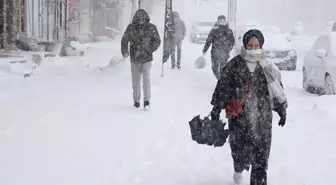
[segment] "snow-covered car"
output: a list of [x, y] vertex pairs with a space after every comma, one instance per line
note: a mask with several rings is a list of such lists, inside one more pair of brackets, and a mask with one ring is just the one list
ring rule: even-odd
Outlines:
[[255, 25], [238, 25], [236, 31], [236, 41], [235, 48], [237, 53], [240, 53], [240, 50], [243, 45], [242, 39], [244, 34], [251, 29], [259, 29], [263, 34], [265, 38], [265, 42], [263, 47], [265, 54], [266, 58], [273, 62], [281, 70], [287, 70], [292, 71], [296, 70], [297, 62], [297, 52], [288, 38], [282, 32], [276, 25], [265, 25], [261, 26]]
[[325, 34], [318, 37], [310, 50], [306, 55], [303, 62], [303, 67], [302, 71], [303, 75], [303, 88], [307, 91], [312, 93], [316, 93], [321, 95], [325, 94], [330, 95], [334, 95], [336, 92], [335, 90], [336, 86], [336, 32], [330, 32]]
[[190, 33], [190, 39], [192, 43], [194, 43], [205, 42], [209, 34], [215, 23], [212, 21], [198, 21], [193, 23]]

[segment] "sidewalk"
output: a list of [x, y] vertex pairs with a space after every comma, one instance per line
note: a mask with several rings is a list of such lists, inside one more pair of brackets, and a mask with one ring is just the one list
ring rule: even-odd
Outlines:
[[6, 76], [6, 72], [8, 74], [15, 74], [24, 76], [28, 74], [32, 73], [34, 67], [40, 65], [43, 60], [45, 53], [46, 52], [34, 52], [14, 51], [9, 51], [11, 52], [5, 51], [1, 51], [0, 54], [0, 77]]
[[89, 44], [89, 48], [85, 53], [84, 57], [87, 64], [91, 66], [98, 66], [102, 67], [108, 65], [111, 59], [111, 58], [116, 57], [120, 58], [121, 57], [120, 43], [120, 39], [115, 39], [117, 40], [109, 41], [103, 41], [95, 43], [91, 43]]

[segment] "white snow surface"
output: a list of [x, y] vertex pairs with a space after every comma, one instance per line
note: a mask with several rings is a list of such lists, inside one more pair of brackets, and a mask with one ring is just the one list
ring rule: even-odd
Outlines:
[[[152, 104], [150, 112], [133, 108], [130, 69], [129, 60], [118, 62], [99, 70], [109, 64], [112, 57], [120, 58], [120, 41], [91, 44], [84, 57], [73, 57], [46, 59], [35, 71], [32, 77], [23, 79], [23, 74], [2, 72], [0, 79], [0, 185], [215, 185], [232, 185], [233, 166], [228, 143], [223, 147], [217, 148], [197, 144], [191, 140], [188, 121], [198, 114], [207, 115], [211, 109], [210, 101], [216, 81], [211, 71], [210, 54], [206, 55], [207, 65], [203, 70], [195, 69], [194, 62], [202, 53], [203, 45], [190, 44], [187, 37], [183, 45], [182, 62], [182, 69], [171, 71], [170, 60], [164, 66], [165, 74], [164, 78], [160, 77], [161, 69], [162, 47], [155, 53], [152, 71]], [[318, 96], [307, 93], [301, 87], [302, 75], [300, 71], [303, 56], [311, 46], [314, 38], [292, 38], [294, 45], [299, 53], [299, 70], [292, 72], [282, 72], [283, 82], [289, 103], [287, 125], [282, 128], [277, 125], [279, 117], [274, 113], [273, 138], [268, 173], [268, 185], [299, 185], [336, 184], [334, 169], [336, 165], [335, 129], [336, 96]], [[192, 24], [194, 14], [185, 12], [180, 14], [189, 21], [185, 24]], [[249, 172], [244, 172], [244, 185], [249, 184]], [[161, 17], [154, 17], [153, 21], [162, 21]], [[186, 5], [179, 10], [188, 10]], [[214, 14], [208, 19], [217, 19]], [[193, 8], [188, 8], [193, 12], [198, 12]]]
[[[182, 70], [171, 71], [169, 61], [165, 66], [165, 78], [160, 77], [161, 67], [161, 49], [155, 53], [155, 62], [152, 69], [152, 109], [148, 112], [133, 108], [129, 60], [117, 63], [108, 70], [100, 71], [99, 68], [108, 64], [111, 57], [120, 55], [118, 48], [120, 42], [93, 44], [85, 57], [57, 58], [43, 63], [30, 79], [17, 75], [6, 76], [0, 79], [0, 159], [0, 185], [130, 185], [134, 184], [143, 185], [153, 184], [172, 185], [208, 185], [232, 184], [233, 167], [228, 144], [221, 148], [214, 148], [197, 144], [191, 140], [188, 122], [196, 114], [207, 115], [211, 109], [209, 102], [216, 82], [209, 65], [210, 55], [206, 55], [208, 62], [207, 67], [202, 70], [194, 69], [194, 62], [197, 57], [197, 52], [201, 53], [203, 46], [191, 44], [187, 40], [183, 46]], [[318, 96], [307, 93], [301, 88], [301, 72], [295, 72], [282, 72], [286, 92], [289, 102], [287, 125], [281, 129], [277, 124], [278, 116], [274, 113], [273, 142], [268, 173], [270, 185], [282, 185], [303, 184], [307, 185], [326, 184], [336, 184], [333, 168], [336, 164], [336, 150], [334, 146], [336, 125], [335, 124], [336, 96]], [[245, 172], [245, 185], [249, 180], [249, 173]]]

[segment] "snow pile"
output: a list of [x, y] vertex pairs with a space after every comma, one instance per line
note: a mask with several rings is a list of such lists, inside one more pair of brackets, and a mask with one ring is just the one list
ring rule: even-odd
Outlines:
[[34, 65], [31, 60], [27, 60], [26, 58], [14, 58], [8, 57], [10, 58], [0, 58], [0, 78], [2, 78], [6, 76], [10, 76], [12, 75], [24, 77], [24, 74], [29, 74], [33, 71], [33, 67]]

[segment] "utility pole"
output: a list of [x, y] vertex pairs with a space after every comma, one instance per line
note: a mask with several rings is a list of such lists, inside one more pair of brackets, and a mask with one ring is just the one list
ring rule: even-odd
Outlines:
[[228, 3], [228, 20], [229, 26], [233, 31], [235, 38], [236, 36], [236, 27], [237, 11], [237, 0], [229, 0]]
[[50, 22], [49, 24], [50, 16], [50, 9], [51, 5], [50, 7], [51, 3], [51, 0], [47, 0], [46, 2], [47, 14], [47, 18], [46, 22], [47, 26], [47, 41], [51, 40], [50, 39]]
[[3, 48], [6, 49], [8, 48], [8, 44], [7, 40], [8, 36], [7, 27], [8, 26], [7, 19], [7, 1], [5, 0], [3, 0], [3, 6], [2, 4], [3, 8], [3, 41], [2, 45], [3, 43]]
[[138, 0], [138, 9], [141, 9], [141, 0]]
[[64, 39], [65, 41], [67, 40], [68, 30], [68, 0], [65, 0], [64, 3], [65, 3], [64, 8], [65, 6], [64, 21], [65, 26], [64, 24], [65, 32], [64, 37], [65, 35]]
[[43, 38], [43, 27], [41, 23], [42, 16], [41, 13], [41, 2], [42, 1], [38, 0], [38, 35], [39, 39]]

